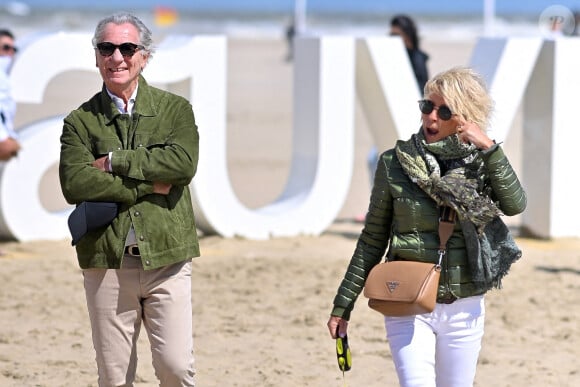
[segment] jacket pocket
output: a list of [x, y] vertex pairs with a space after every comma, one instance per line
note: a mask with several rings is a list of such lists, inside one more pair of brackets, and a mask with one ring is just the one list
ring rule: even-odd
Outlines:
[[100, 138], [96, 140], [93, 144], [93, 154], [96, 156], [102, 156], [107, 154], [113, 151], [122, 149], [122, 145], [120, 141], [117, 137], [110, 137], [108, 138]]
[[134, 148], [143, 147], [149, 149], [157, 147], [161, 147], [165, 146], [167, 142], [165, 137], [161, 136], [158, 133], [146, 132], [144, 133], [136, 133], [134, 137]]

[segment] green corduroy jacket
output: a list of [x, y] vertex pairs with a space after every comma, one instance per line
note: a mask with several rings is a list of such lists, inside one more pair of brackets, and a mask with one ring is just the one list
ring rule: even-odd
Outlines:
[[[331, 315], [349, 319], [356, 300], [363, 289], [365, 281], [371, 269], [381, 261], [389, 242], [388, 260], [409, 260], [436, 263], [438, 259], [439, 240], [438, 229], [439, 209], [435, 201], [407, 177], [395, 154], [395, 150], [391, 149], [381, 155], [376, 172], [369, 208], [365, 223], [345, 275], [334, 299]], [[503, 151], [498, 144], [487, 150], [479, 152], [479, 156], [483, 159], [485, 174], [480, 177], [484, 184], [492, 188], [492, 198], [505, 215], [512, 216], [520, 213], [525, 209], [527, 201], [525, 192]], [[489, 289], [480, 289], [472, 282], [463, 234], [458, 221], [448, 243], [448, 250], [443, 263], [439, 286], [439, 296], [450, 290], [457, 297], [468, 297], [484, 293]]]
[[[63, 131], [60, 139], [61, 145], [59, 176], [63, 194], [68, 203], [78, 204], [84, 201], [102, 201], [119, 203], [119, 215], [108, 227], [87, 233], [75, 246], [80, 268], [120, 268], [124, 251], [125, 240], [132, 224], [134, 228], [143, 263], [145, 269], [153, 269], [199, 256], [199, 247], [189, 185], [197, 170], [199, 143], [199, 136], [191, 105], [186, 99], [148, 85], [144, 78], [140, 77], [133, 114], [120, 114], [105, 88], [68, 115], [64, 120]], [[91, 165], [94, 160], [111, 152], [112, 173], [104, 173]], [[168, 195], [153, 194], [153, 182], [164, 182], [173, 185]]]

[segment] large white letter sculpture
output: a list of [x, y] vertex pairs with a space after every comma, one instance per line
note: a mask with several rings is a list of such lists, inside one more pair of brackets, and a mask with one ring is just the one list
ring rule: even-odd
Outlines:
[[376, 145], [379, 150], [384, 150], [393, 146], [395, 140], [408, 137], [419, 129], [418, 101], [420, 96], [418, 85], [409, 62], [408, 55], [400, 38], [390, 37], [371, 37], [357, 41], [356, 74], [356, 84], [358, 97]]
[[580, 83], [580, 39], [570, 38], [544, 42], [536, 67], [532, 75], [524, 101], [523, 176], [528, 194], [528, 208], [523, 215], [523, 225], [534, 235], [547, 238], [554, 237], [580, 237], [580, 206], [578, 200], [578, 192], [580, 188], [577, 157], [579, 153], [580, 133], [578, 129], [578, 87]]
[[[70, 210], [54, 212], [47, 211], [41, 203], [39, 189], [42, 177], [51, 166], [59, 161], [59, 139], [62, 128], [62, 117], [53, 117], [26, 127], [20, 131], [22, 149], [18, 157], [0, 165], [0, 235], [22, 241], [46, 239], [63, 239], [69, 235], [66, 220]], [[22, 51], [12, 70], [13, 96], [17, 102], [41, 103], [45, 89], [51, 79], [60, 73], [72, 70], [81, 70], [96, 71], [93, 51], [90, 43], [91, 35], [81, 34], [66, 34], [61, 33], [46, 36], [33, 42]], [[60, 61], [54, 57], [54, 47], [75, 53]]]
[[[236, 235], [253, 239], [304, 234], [318, 234], [331, 224], [342, 207], [348, 191], [353, 165], [355, 72], [358, 93], [378, 146], [384, 148], [392, 145], [394, 138], [405, 138], [418, 129], [417, 100], [419, 96], [401, 41], [386, 37], [361, 39], [356, 50], [357, 65], [355, 70], [355, 50], [354, 37], [330, 37], [298, 39], [295, 59], [293, 148], [290, 176], [283, 194], [271, 204], [254, 210], [244, 207], [237, 198], [228, 179], [226, 158], [226, 38], [217, 36], [168, 39], [145, 71], [148, 81], [185, 94], [193, 103], [200, 130], [201, 151], [198, 174], [191, 184], [199, 227], [205, 231], [228, 237]], [[492, 135], [500, 142], [505, 139], [522, 99], [524, 103], [523, 168], [521, 175], [528, 191], [529, 205], [521, 224], [539, 237], [580, 237], [580, 208], [576, 200], [575, 144], [580, 143], [580, 132], [575, 127], [577, 112], [575, 96], [580, 79], [580, 39], [549, 40], [513, 38], [509, 39], [482, 39], [477, 44], [470, 64], [486, 77], [497, 106]], [[42, 177], [51, 166], [58, 162], [59, 140], [63, 117], [53, 117], [21, 129], [23, 149], [18, 158], [0, 164], [0, 236], [24, 241], [38, 239], [61, 239], [69, 236], [66, 219], [72, 208], [55, 212], [48, 211], [42, 206], [38, 189]], [[96, 72], [89, 34], [60, 33], [43, 37], [24, 49], [13, 69], [14, 95], [17, 102], [41, 103], [46, 86], [58, 74], [74, 70], [84, 70]], [[53, 58], [54, 46], [65, 52], [76, 52], [65, 61]]]
[[512, 39], [483, 39], [479, 41], [471, 61], [473, 66], [482, 72], [491, 86], [491, 93], [497, 105], [494, 124], [496, 140], [504, 140], [519, 105], [523, 100], [523, 135], [521, 144], [523, 159], [521, 175], [528, 194], [528, 207], [522, 215], [522, 225], [525, 230], [538, 237], [580, 237], [580, 208], [576, 198], [579, 185], [576, 180], [577, 174], [575, 156], [578, 152], [576, 146], [580, 140], [580, 132], [576, 129], [577, 111], [576, 95], [580, 79], [578, 71], [580, 64], [580, 39], [561, 39], [551, 40], [510, 38]]
[[492, 123], [489, 135], [497, 141], [505, 141], [522, 100], [533, 71], [543, 43], [541, 38], [521, 38], [499, 39], [485, 38], [478, 41], [469, 64], [480, 73], [485, 79], [495, 103]]
[[[301, 234], [319, 234], [333, 222], [342, 207], [349, 189], [353, 165], [354, 143], [354, 39], [346, 37], [324, 37], [320, 38], [299, 39], [296, 43], [294, 71], [294, 121], [292, 159], [289, 179], [281, 196], [273, 203], [259, 209], [251, 210], [243, 206], [236, 197], [227, 178], [225, 138], [225, 121], [200, 122], [200, 129], [206, 125], [211, 134], [201, 134], [201, 149], [209, 149], [212, 151], [202, 152], [198, 174], [194, 180], [193, 189], [198, 223], [202, 229], [229, 237], [237, 235], [253, 239], [264, 239], [273, 236], [291, 236]], [[214, 105], [220, 110], [225, 118], [225, 105]], [[214, 98], [225, 104], [225, 94], [222, 98]]]

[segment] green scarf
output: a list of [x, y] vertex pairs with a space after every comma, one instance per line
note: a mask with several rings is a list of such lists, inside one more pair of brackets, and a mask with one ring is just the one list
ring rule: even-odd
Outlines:
[[460, 219], [473, 222], [481, 232], [484, 226], [497, 216], [502, 214], [486, 192], [483, 192], [483, 186], [482, 175], [483, 163], [474, 145], [463, 143], [456, 134], [447, 137], [435, 143], [426, 144], [422, 129], [407, 141], [398, 143], [396, 150], [397, 157], [408, 177], [427, 193], [438, 205], [451, 207], [456, 211]]
[[476, 286], [483, 290], [501, 286], [501, 280], [507, 273], [512, 263], [521, 257], [521, 252], [515, 243], [508, 228], [501, 219], [502, 212], [490, 198], [491, 188], [486, 188], [483, 181], [485, 174], [483, 162], [475, 146], [463, 143], [457, 134], [451, 135], [435, 143], [426, 144], [422, 128], [418, 133], [413, 135], [409, 141], [399, 141], [395, 149], [397, 157], [407, 176], [430, 196], [438, 205], [451, 207], [457, 212], [466, 242], [468, 258], [473, 280]]

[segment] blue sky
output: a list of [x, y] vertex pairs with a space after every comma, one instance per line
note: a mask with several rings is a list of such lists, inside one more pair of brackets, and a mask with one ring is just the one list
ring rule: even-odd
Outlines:
[[[127, 10], [152, 8], [157, 5], [164, 5], [184, 10], [249, 11], [269, 11], [280, 12], [291, 11], [294, 6], [294, 0], [125, 0], [121, 2], [115, 0], [82, 1], [76, 0], [20, 0], [19, 2], [27, 4], [33, 7], [39, 6], [48, 7], [52, 9], [61, 7], [70, 8], [90, 8], [123, 9]], [[396, 12], [446, 14], [457, 13], [461, 14], [478, 13], [482, 12], [484, 0], [412, 0], [408, 1], [394, 0], [307, 0], [308, 11], [329, 11], [353, 13], [362, 12], [380, 12], [389, 13]], [[580, 9], [580, 0], [561, 0], [557, 1], [541, 0], [495, 0], [497, 13], [535, 13], [540, 14], [543, 10], [552, 5], [562, 5], [573, 10]]]

